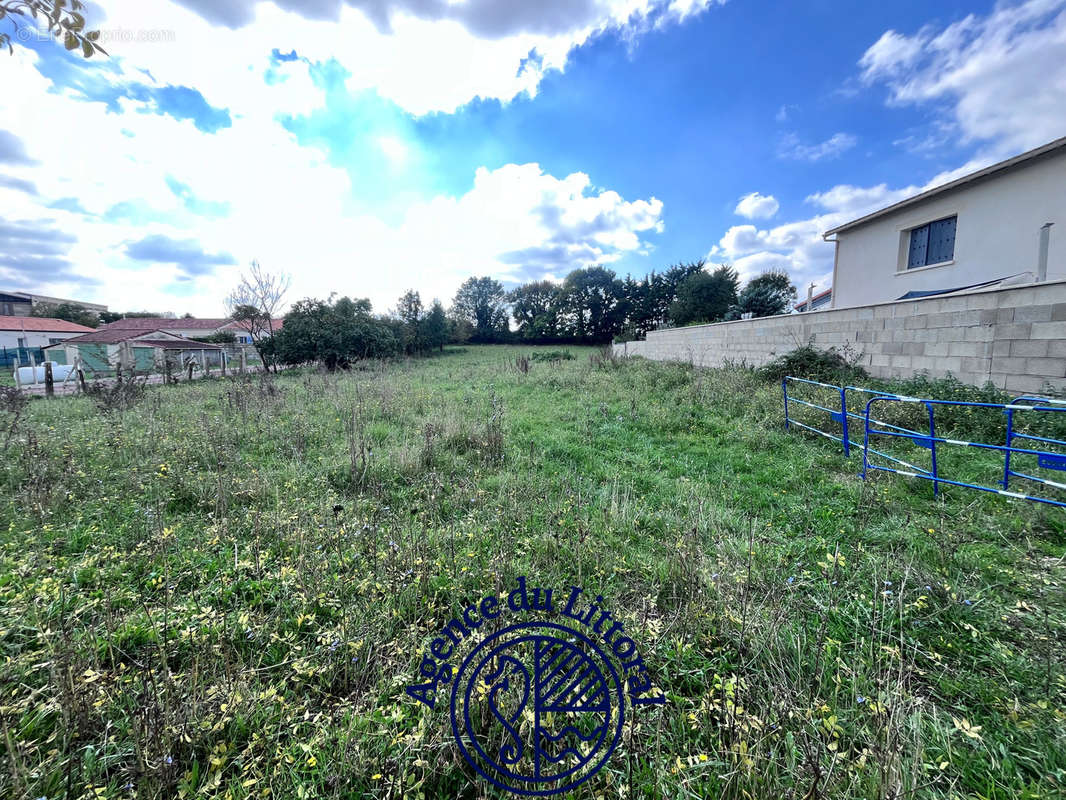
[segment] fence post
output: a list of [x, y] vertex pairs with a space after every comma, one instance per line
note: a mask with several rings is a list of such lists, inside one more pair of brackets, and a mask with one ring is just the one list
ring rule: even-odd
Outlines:
[[240, 352], [240, 374], [245, 374], [246, 370], [246, 350], [242, 344]]
[[85, 394], [87, 390], [83, 366], [80, 356], [76, 360], [76, 369], [81, 392], [83, 394]]
[[45, 393], [47, 397], [54, 397], [54, 379], [51, 361], [45, 361], [43, 365], [44, 367], [44, 373]]
[[934, 492], [934, 497], [938, 496], [939, 488], [936, 454], [936, 448], [934, 420], [934, 409], [932, 403], [926, 403], [929, 415], [929, 425], [930, 437], [929, 444], [931, 452], [931, 457], [932, 477]]
[[[850, 457], [850, 447], [848, 425], [848, 415], [846, 403], [846, 387], [842, 386], [840, 390], [841, 394], [841, 407], [842, 423], [843, 445], [844, 453], [845, 457]], [[811, 309], [808, 307], [808, 311]]]
[[219, 351], [220, 355], [220, 366], [221, 376], [224, 377], [226, 376], [226, 352], [224, 348]]
[[784, 403], [785, 425], [786, 431], [790, 430], [788, 407], [787, 381], [787, 377], [782, 379], [782, 387], [784, 398]]
[[15, 366], [14, 373], [15, 381], [17, 390], [21, 391], [22, 386], [20, 372], [21, 364], [19, 356], [16, 350], [14, 362]]

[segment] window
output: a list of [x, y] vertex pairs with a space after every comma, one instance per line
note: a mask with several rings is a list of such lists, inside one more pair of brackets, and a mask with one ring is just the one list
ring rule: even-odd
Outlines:
[[23, 337], [17, 337], [17, 348], [26, 348], [26, 339]]
[[49, 345], [54, 345], [59, 343], [64, 340], [62, 338], [49, 337]]
[[954, 256], [954, 248], [957, 216], [953, 216], [933, 222], [911, 230], [907, 265], [908, 269], [916, 268], [951, 261]]

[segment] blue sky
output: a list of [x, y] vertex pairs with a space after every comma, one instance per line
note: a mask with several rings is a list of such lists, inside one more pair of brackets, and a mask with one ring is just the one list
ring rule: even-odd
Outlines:
[[410, 286], [447, 301], [466, 275], [491, 274], [507, 283], [549, 277], [595, 263], [638, 276], [685, 259], [735, 264], [746, 277], [773, 266], [788, 269], [798, 285], [828, 286], [833, 250], [819, 236], [827, 228], [926, 187], [1066, 134], [1066, 0], [868, 4], [685, 0], [574, 0], [531, 4], [513, 0], [332, 2], [328, 0], [110, 1], [88, 6], [112, 57], [86, 62], [50, 42], [16, 36], [16, 56], [0, 60], [16, 90], [0, 100], [0, 256], [0, 284], [136, 308], [218, 315], [225, 293], [251, 258], [294, 277], [293, 297], [337, 293], [370, 297], [382, 311]]

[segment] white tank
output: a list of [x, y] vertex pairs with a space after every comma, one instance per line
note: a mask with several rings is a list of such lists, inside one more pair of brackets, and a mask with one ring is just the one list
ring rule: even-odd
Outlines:
[[61, 382], [67, 378], [73, 370], [73, 367], [68, 365], [61, 365], [54, 361], [52, 362], [43, 362], [35, 367], [21, 367], [16, 370], [17, 374], [17, 381], [24, 385], [45, 382], [45, 370], [44, 363], [51, 363], [53, 379], [56, 382]]

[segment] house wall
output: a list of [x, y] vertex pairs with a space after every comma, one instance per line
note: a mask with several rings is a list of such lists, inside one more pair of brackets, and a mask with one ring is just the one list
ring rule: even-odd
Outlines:
[[1020, 393], [1066, 392], [1066, 280], [1032, 286], [992, 290], [843, 309], [671, 329], [650, 332], [645, 341], [614, 345], [615, 354], [689, 362], [702, 366], [720, 366], [729, 360], [758, 366], [811, 341], [819, 349], [849, 347], [861, 355], [858, 362], [877, 378], [905, 378], [923, 372], [934, 378], [952, 374], [963, 382], [981, 386], [990, 381], [999, 388]]
[[[1040, 227], [1047, 222], [1055, 223], [1050, 232], [1048, 280], [1066, 278], [1066, 153], [1062, 150], [1004, 173], [946, 193], [837, 235], [838, 249], [833, 289], [833, 308], [847, 308], [894, 300], [909, 292], [954, 288], [1026, 272], [1036, 273]], [[957, 215], [954, 261], [946, 265], [907, 270], [902, 242], [910, 243], [906, 230], [952, 215]]]

